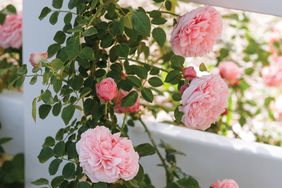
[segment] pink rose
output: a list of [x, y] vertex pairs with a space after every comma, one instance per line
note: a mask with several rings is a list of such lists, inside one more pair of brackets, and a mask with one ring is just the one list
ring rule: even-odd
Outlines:
[[102, 100], [107, 102], [110, 101], [116, 97], [118, 92], [117, 86], [115, 82], [112, 78], [107, 78], [96, 84], [96, 92], [99, 98]]
[[32, 66], [35, 67], [42, 61], [45, 60], [49, 59], [48, 58], [48, 53], [46, 52], [34, 52], [30, 54], [30, 58], [29, 60]]
[[182, 96], [182, 106], [178, 109], [185, 114], [182, 116], [182, 121], [187, 127], [195, 129], [205, 130], [210, 127], [211, 124], [216, 121], [219, 116], [224, 112], [227, 106], [228, 90], [227, 84], [225, 82], [219, 75], [215, 75], [211, 74], [212, 75], [208, 75], [193, 79], [188, 88], [184, 92]]
[[211, 188], [239, 188], [239, 186], [234, 180], [230, 179], [226, 179], [222, 181], [218, 180], [213, 184], [212, 184]]
[[170, 41], [172, 46], [173, 52], [178, 55], [189, 57], [196, 56], [201, 56], [211, 51], [214, 44], [221, 34], [222, 28], [222, 20], [220, 14], [214, 8], [209, 6], [198, 8], [192, 11], [187, 13], [179, 18], [178, 23], [171, 33], [171, 37]]
[[110, 130], [103, 126], [97, 126], [96, 128], [88, 130], [81, 135], [81, 139], [77, 142], [76, 147], [79, 158], [80, 165], [85, 173], [90, 179], [94, 183], [100, 182], [113, 183], [120, 179], [128, 181], [132, 179], [137, 175], [139, 168], [139, 155], [135, 151], [131, 141], [127, 138], [123, 137], [120, 137], [120, 133], [111, 134]]
[[282, 57], [274, 57], [276, 58], [272, 58], [274, 62], [268, 66], [263, 68], [261, 72], [263, 80], [266, 85], [270, 87], [274, 87], [281, 86], [282, 84]]
[[128, 92], [121, 90], [120, 90], [118, 94], [116, 99], [115, 100], [115, 106], [114, 108], [117, 113], [134, 113], [139, 111], [140, 107], [140, 99], [138, 98], [135, 104], [131, 106], [127, 107], [123, 107], [121, 106], [122, 100], [123, 98], [127, 96]]
[[229, 61], [224, 62], [220, 63], [219, 68], [219, 72], [222, 78], [226, 80], [227, 81], [229, 85], [233, 86], [239, 84], [239, 79], [240, 79], [242, 74], [242, 70], [234, 63]]
[[22, 45], [22, 15], [20, 14], [16, 15], [9, 15], [7, 16], [3, 25], [0, 25], [0, 47], [5, 48], [11, 48], [9, 47], [16, 48], [20, 48]]
[[186, 67], [182, 69], [183, 77], [187, 80], [191, 80], [197, 76], [197, 74], [194, 68], [195, 67], [190, 66], [188, 67]]

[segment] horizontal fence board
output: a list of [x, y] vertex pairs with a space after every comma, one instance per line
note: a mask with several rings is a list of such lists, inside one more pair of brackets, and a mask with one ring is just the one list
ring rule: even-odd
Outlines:
[[181, 0], [184, 2], [192, 2], [216, 6], [233, 9], [248, 11], [253, 12], [266, 14], [278, 16], [282, 16], [282, 0]]

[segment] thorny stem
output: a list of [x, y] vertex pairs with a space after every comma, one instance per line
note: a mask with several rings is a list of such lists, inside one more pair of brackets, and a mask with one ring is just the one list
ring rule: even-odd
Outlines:
[[154, 139], [153, 138], [151, 133], [146, 125], [141, 118], [139, 120], [143, 127], [144, 127], [145, 131], [147, 134], [152, 144], [156, 150], [156, 152], [161, 161], [161, 162], [165, 169], [166, 175], [166, 180], [168, 185], [169, 181], [169, 170], [165, 160], [161, 154]]

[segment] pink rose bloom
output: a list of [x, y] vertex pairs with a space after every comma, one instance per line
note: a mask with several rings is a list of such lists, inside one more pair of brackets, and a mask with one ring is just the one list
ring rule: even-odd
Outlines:
[[226, 80], [228, 83], [228, 84], [232, 86], [235, 85], [239, 84], [239, 79], [241, 78], [242, 72], [241, 68], [238, 67], [235, 63], [228, 61], [220, 63], [219, 68], [219, 72], [222, 78]]
[[197, 76], [197, 74], [194, 68], [195, 67], [190, 66], [188, 67], [183, 68], [182, 73], [183, 73], [183, 77], [187, 80], [191, 80]]
[[116, 97], [118, 92], [117, 86], [115, 82], [112, 78], [107, 78], [96, 84], [96, 92], [99, 98], [102, 100], [107, 102], [110, 101]]
[[138, 98], [135, 104], [131, 106], [127, 107], [122, 107], [121, 102], [122, 104], [122, 99], [127, 96], [128, 92], [124, 91], [125, 90], [120, 90], [118, 94], [116, 99], [115, 100], [115, 106], [114, 108], [115, 112], [120, 113], [134, 113], [139, 111], [140, 107], [140, 99]]
[[213, 184], [212, 184], [211, 188], [239, 188], [239, 186], [234, 180], [230, 179], [226, 179], [222, 181], [218, 180]]
[[211, 51], [213, 46], [218, 38], [220, 37], [222, 29], [222, 20], [220, 15], [215, 8], [208, 6], [198, 8], [192, 11], [187, 13], [179, 18], [178, 23], [171, 33], [171, 37], [170, 41], [172, 46], [173, 52], [177, 55], [186, 56], [184, 57], [202, 56], [207, 53]]
[[9, 15], [7, 16], [3, 25], [0, 25], [0, 47], [5, 48], [11, 48], [9, 47], [16, 48], [20, 48], [22, 45], [22, 15], [20, 14], [16, 15]]
[[139, 168], [139, 155], [135, 151], [131, 141], [127, 138], [123, 137], [120, 137], [120, 133], [111, 134], [110, 130], [103, 126], [97, 126], [96, 128], [88, 130], [81, 135], [81, 139], [77, 142], [76, 147], [79, 158], [80, 165], [85, 173], [90, 179], [94, 183], [100, 182], [113, 183], [120, 179], [128, 181], [132, 179], [137, 175]]
[[32, 66], [35, 67], [42, 61], [45, 60], [49, 59], [48, 58], [48, 53], [46, 52], [34, 52], [30, 54], [30, 58], [29, 60]]
[[190, 84], [190, 85], [184, 92], [182, 96], [182, 106], [178, 109], [185, 114], [182, 116], [182, 121], [187, 127], [195, 129], [205, 130], [209, 128], [213, 122], [215, 122], [220, 115], [224, 112], [227, 106], [228, 90], [227, 84], [225, 82], [219, 75], [215, 75], [211, 74], [212, 75], [208, 75], [193, 79]]
[[274, 87], [281, 86], [282, 84], [282, 57], [277, 57], [273, 58], [273, 60], [274, 62], [268, 66], [263, 68], [261, 72], [263, 80], [266, 85], [270, 87]]

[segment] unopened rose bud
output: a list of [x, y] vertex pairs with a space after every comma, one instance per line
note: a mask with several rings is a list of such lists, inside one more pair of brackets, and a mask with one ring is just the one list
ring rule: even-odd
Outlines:
[[48, 58], [48, 53], [46, 52], [35, 52], [30, 54], [30, 58], [29, 60], [32, 66], [34, 67], [38, 66], [38, 65], [41, 61], [49, 59]]
[[187, 67], [183, 68], [182, 73], [183, 73], [183, 77], [187, 80], [191, 80], [195, 78], [196, 76], [197, 78], [197, 74], [195, 70], [192, 66]]

